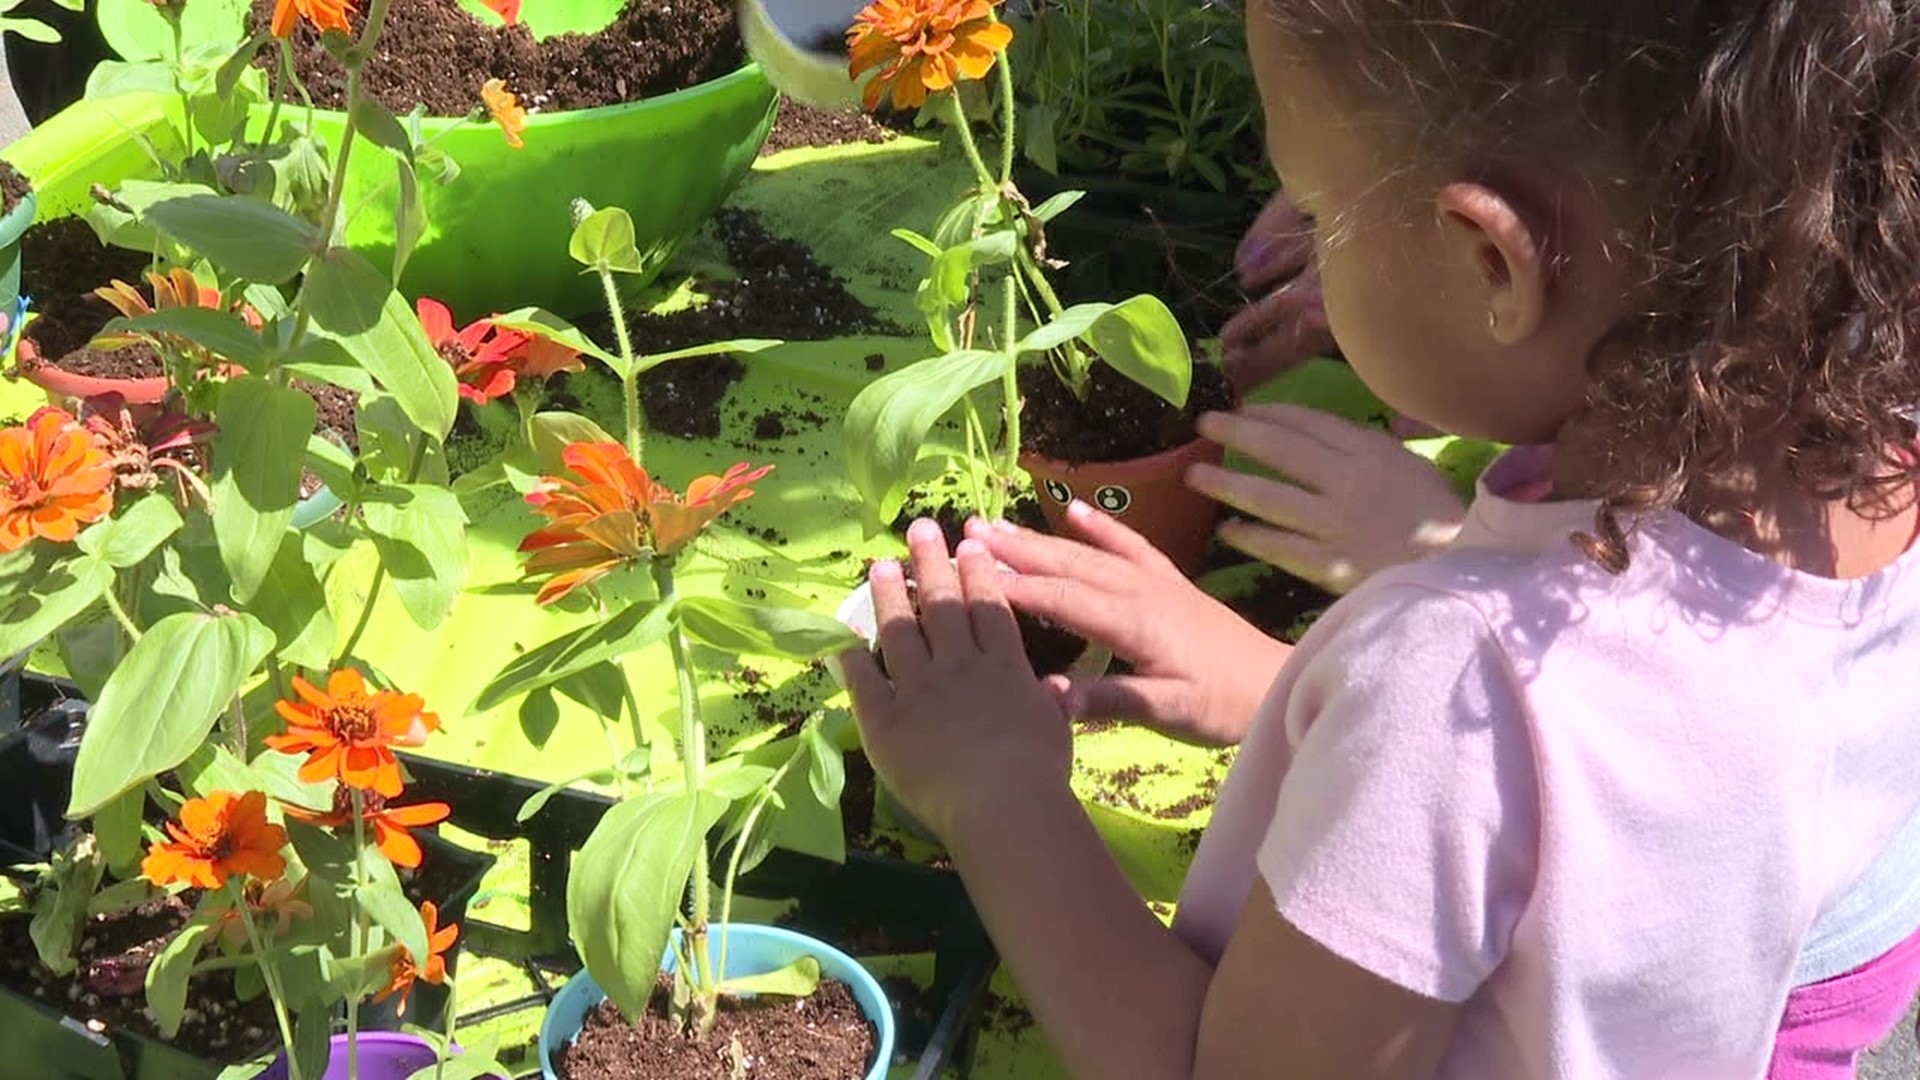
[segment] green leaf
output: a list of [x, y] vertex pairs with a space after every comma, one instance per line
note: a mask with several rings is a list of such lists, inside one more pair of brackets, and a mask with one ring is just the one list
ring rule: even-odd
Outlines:
[[162, 565], [150, 587], [153, 594], [184, 600], [196, 607], [204, 607], [198, 587], [183, 568], [179, 552], [171, 547], [162, 552]]
[[703, 790], [731, 804], [763, 790], [776, 773], [776, 769], [766, 765], [748, 763], [739, 759], [732, 759], [731, 766], [725, 761], [716, 763], [712, 771], [704, 779]]
[[678, 620], [689, 635], [715, 648], [734, 653], [782, 657], [803, 661], [834, 655], [861, 644], [861, 637], [835, 618], [802, 609], [753, 605], [715, 596], [687, 596], [678, 601]]
[[143, 217], [160, 232], [206, 258], [227, 273], [256, 282], [279, 285], [295, 276], [311, 259], [318, 235], [313, 225], [271, 205], [246, 196], [195, 195], [154, 203]]
[[683, 790], [655, 792], [617, 805], [604, 816], [575, 859], [567, 894], [568, 923], [583, 961], [612, 1000], [629, 1016], [637, 1016], [647, 1007], [678, 907], [685, 893], [696, 855], [707, 833], [726, 811], [726, 801], [706, 792], [690, 793]]
[[955, 346], [951, 331], [953, 312], [966, 304], [971, 294], [973, 273], [979, 268], [1011, 261], [1019, 239], [1011, 228], [1002, 229], [945, 249], [932, 259], [927, 278], [923, 280], [916, 294], [916, 305], [925, 315], [937, 347], [951, 351]]
[[297, 1074], [304, 1077], [321, 1077], [325, 1072], [331, 1060], [332, 1010], [323, 1008], [306, 1008], [298, 1011], [294, 1017], [294, 1043], [291, 1056], [297, 1068]]
[[95, 815], [93, 826], [96, 839], [102, 856], [113, 871], [123, 877], [129, 877], [142, 856], [142, 815], [146, 802], [144, 789], [136, 786], [111, 800]]
[[942, 253], [942, 249], [930, 239], [912, 230], [904, 228], [896, 228], [891, 231], [891, 235], [905, 242], [930, 258], [936, 258]]
[[849, 405], [842, 436], [842, 452], [850, 474], [869, 511], [869, 527], [892, 520], [901, 510], [916, 462], [934, 424], [973, 390], [1001, 378], [1011, 360], [1004, 352], [965, 350], [922, 361], [890, 373], [868, 385]]
[[90, 836], [81, 835], [71, 849], [54, 851], [49, 871], [42, 881], [34, 903], [34, 913], [29, 928], [29, 936], [42, 963], [56, 975], [68, 975], [77, 968], [73, 949], [89, 903], [99, 886], [106, 868]]
[[0, 34], [12, 34], [33, 42], [50, 45], [57, 44], [61, 41], [60, 33], [51, 25], [35, 19], [13, 18], [0, 18]]
[[276, 642], [275, 649], [281, 661], [303, 667], [322, 669], [328, 665], [336, 634], [336, 623], [327, 605], [325, 592], [311, 564], [306, 560], [300, 543], [282, 543], [248, 610], [268, 628]]
[[145, 336], [174, 335], [186, 338], [205, 348], [214, 355], [258, 373], [266, 367], [267, 350], [263, 339], [237, 313], [200, 307], [166, 309], [133, 318], [115, 318], [106, 325], [102, 333], [131, 333]]
[[300, 391], [253, 375], [228, 381], [222, 389], [217, 416], [219, 428], [214, 448], [213, 523], [221, 557], [232, 582], [233, 600], [247, 604], [260, 587], [288, 531], [297, 502], [305, 446], [313, 429], [316, 409], [313, 399]]
[[84, 531], [76, 540], [82, 552], [98, 557], [116, 569], [128, 569], [141, 563], [183, 526], [183, 519], [169, 497], [156, 494], [140, 498], [115, 516]]
[[819, 805], [829, 808], [838, 808], [845, 783], [845, 769], [842, 751], [827, 738], [821, 725], [816, 722], [803, 725], [801, 736], [809, 752], [807, 775], [810, 787]]
[[443, 441], [450, 430], [457, 411], [457, 383], [451, 365], [432, 348], [415, 313], [377, 268], [350, 250], [334, 247], [313, 263], [305, 283], [315, 333], [336, 341], [391, 394], [413, 424]]
[[799, 998], [810, 996], [818, 987], [821, 976], [820, 964], [815, 957], [803, 956], [775, 971], [755, 975], [731, 977], [722, 980], [719, 989], [721, 993], [736, 997], [768, 995]]
[[116, 796], [183, 762], [204, 742], [216, 719], [273, 646], [273, 635], [250, 615], [215, 616], [180, 612], [151, 626], [111, 675], [90, 714], [75, 763], [69, 813], [73, 818], [92, 814]]
[[1049, 222], [1080, 201], [1085, 195], [1084, 191], [1069, 190], [1060, 192], [1044, 201], [1031, 211], [1031, 215], [1043, 222]]
[[371, 374], [361, 367], [357, 359], [336, 340], [309, 335], [299, 346], [285, 354], [278, 366], [296, 376], [348, 389], [365, 398], [372, 398], [381, 391]]
[[1184, 407], [1190, 390], [1193, 358], [1185, 333], [1167, 306], [1152, 295], [1140, 294], [1118, 304], [1082, 304], [1068, 309], [1021, 341], [1017, 349], [1022, 352], [1049, 350], [1076, 338], [1082, 340], [1117, 372], [1177, 407]]
[[598, 784], [610, 783], [616, 778], [613, 770], [601, 768], [588, 771], [569, 778], [550, 783], [525, 800], [516, 813], [516, 823], [524, 823], [538, 814], [552, 797], [580, 782], [592, 782]]
[[490, 320], [495, 326], [551, 339], [601, 361], [617, 376], [622, 375], [624, 362], [619, 356], [600, 347], [585, 336], [579, 329], [553, 313], [537, 307], [527, 307], [494, 317]]
[[483, 712], [515, 697], [552, 684], [608, 660], [623, 656], [661, 641], [673, 625], [673, 604], [637, 604], [627, 607], [609, 619], [568, 632], [517, 657], [481, 690], [474, 707]]
[[361, 96], [355, 102], [349, 113], [349, 120], [357, 132], [372, 142], [411, 162], [413, 153], [413, 142], [399, 121], [386, 107], [370, 97]]
[[357, 485], [354, 459], [347, 450], [327, 438], [316, 433], [309, 437], [306, 448], [305, 467], [314, 473], [327, 488], [344, 499], [350, 496]]
[[104, 888], [93, 894], [88, 903], [87, 914], [93, 916], [116, 914], [140, 906], [159, 895], [159, 891], [143, 878], [132, 876]]
[[[218, 96], [225, 97], [231, 95], [242, 77], [249, 70], [255, 56], [262, 47], [275, 40], [270, 33], [257, 33], [239, 46], [220, 66], [215, 77], [215, 89]], [[271, 140], [273, 134], [269, 132], [265, 136]]]
[[11, 657], [36, 645], [98, 602], [115, 578], [112, 567], [103, 560], [92, 556], [84, 556], [57, 565], [28, 588], [0, 595], [0, 657]]
[[542, 412], [535, 415], [531, 424], [531, 437], [538, 469], [544, 475], [563, 475], [567, 470], [562, 454], [567, 445], [578, 442], [599, 443], [620, 441], [586, 417], [566, 412]]
[[170, 1040], [177, 1034], [183, 1018], [193, 965], [205, 943], [205, 930], [211, 920], [198, 911], [152, 961], [146, 973], [145, 984], [146, 1001], [162, 1037]]
[[392, 964], [398, 949], [391, 947], [371, 950], [367, 954], [339, 957], [328, 954], [326, 969], [327, 995], [333, 1001], [361, 1000], [378, 992], [390, 981]]
[[428, 217], [425, 204], [421, 196], [414, 163], [405, 158], [396, 158], [398, 193], [394, 214], [395, 242], [392, 271], [392, 280], [401, 281], [406, 267], [428, 227]]
[[594, 272], [606, 271], [635, 274], [641, 273], [644, 268], [642, 257], [637, 247], [634, 223], [626, 211], [616, 206], [596, 210], [575, 227], [569, 242], [570, 256]]
[[447, 617], [467, 575], [466, 515], [453, 491], [433, 485], [384, 485], [370, 495], [364, 509], [365, 523], [395, 588], [410, 616], [421, 629], [434, 629]]
[[128, 94], [143, 93], [171, 94], [175, 92], [173, 71], [171, 65], [162, 61], [127, 62], [112, 60], [104, 60], [96, 64], [86, 81], [84, 95], [90, 101]]
[[782, 345], [783, 341], [767, 339], [736, 339], [726, 341], [703, 344], [640, 357], [636, 362], [635, 372], [644, 372], [666, 362], [683, 359], [732, 353], [755, 353]]

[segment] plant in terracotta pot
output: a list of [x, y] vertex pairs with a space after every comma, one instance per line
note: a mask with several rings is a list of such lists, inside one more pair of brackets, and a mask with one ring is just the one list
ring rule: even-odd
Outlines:
[[[857, 639], [832, 618], [799, 609], [682, 592], [680, 571], [699, 556], [701, 535], [772, 470], [740, 464], [674, 491], [644, 469], [646, 436], [634, 378], [650, 358], [636, 356], [619, 320], [617, 295], [608, 284], [620, 351], [606, 354], [582, 344], [621, 378], [627, 402], [624, 438], [613, 438], [584, 417], [549, 412], [532, 418], [533, 450], [540, 473], [524, 500], [543, 522], [522, 540], [526, 576], [542, 582], [534, 601], [542, 607], [592, 606], [590, 620], [523, 654], [484, 687], [475, 705], [483, 709], [594, 671], [613, 681], [633, 727], [633, 753], [611, 762], [606, 775], [623, 799], [601, 819], [574, 862], [567, 893], [568, 925], [586, 968], [555, 1002], [542, 1033], [543, 1068], [577, 1078], [595, 1075], [590, 1060], [636, 1038], [649, 1056], [703, 1060], [722, 1079], [760, 1054], [769, 1012], [741, 1004], [756, 997], [796, 998], [816, 1024], [809, 1055], [842, 1054], [834, 1075], [883, 1075], [890, 1061], [891, 1013], [873, 978], [822, 942], [794, 943], [780, 932], [731, 923], [734, 883], [769, 850], [771, 811], [805, 799], [836, 812], [843, 776], [839, 751], [818, 714], [792, 736], [749, 752], [714, 755], [703, 716], [695, 647], [806, 660], [832, 655]], [[668, 763], [656, 767], [646, 749], [661, 738], [650, 731], [620, 659], [664, 643], [671, 660], [678, 707]], [[634, 260], [632, 231], [619, 212], [580, 207], [571, 253], [604, 279]], [[571, 342], [579, 333], [543, 311], [501, 318], [506, 327], [538, 325]], [[718, 876], [711, 834], [730, 849]], [[557, 785], [531, 800], [521, 813], [535, 814]]]
[[[999, 72], [1004, 129], [1011, 131], [1011, 75], [1005, 53], [1013, 34], [987, 1], [879, 0], [863, 11], [850, 34], [852, 75], [865, 76], [864, 105], [944, 109], [976, 183], [942, 218], [930, 237], [900, 229], [894, 234], [927, 254], [929, 267], [916, 295], [939, 355], [885, 375], [858, 395], [848, 411], [842, 448], [868, 511], [870, 532], [892, 520], [901, 510], [933, 423], [958, 407], [968, 450], [957, 462], [973, 511], [992, 517], [1003, 513], [1022, 470], [1032, 475], [1044, 513], [1055, 524], [1075, 497], [1124, 519], [1191, 571], [1204, 555], [1214, 513], [1211, 503], [1186, 491], [1181, 478], [1188, 464], [1217, 457], [1218, 449], [1197, 438], [1191, 423], [1198, 410], [1227, 404], [1224, 378], [1208, 366], [1202, 395], [1194, 395], [1196, 368], [1186, 336], [1165, 303], [1146, 293], [1114, 303], [1061, 304], [1047, 276], [1059, 265], [1048, 255], [1045, 227], [1079, 197], [1068, 191], [1034, 207], [1013, 183], [1013, 143], [1004, 141], [994, 169], [983, 156], [957, 94], [959, 83]], [[909, 48], [935, 19], [951, 25], [945, 52]], [[998, 386], [998, 430], [981, 416], [980, 390]]]

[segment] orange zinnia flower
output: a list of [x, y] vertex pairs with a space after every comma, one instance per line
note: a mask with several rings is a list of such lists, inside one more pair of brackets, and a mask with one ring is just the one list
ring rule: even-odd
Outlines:
[[179, 812], [179, 822], [164, 823], [172, 842], [155, 842], [142, 862], [142, 874], [156, 886], [183, 884], [205, 889], [221, 888], [232, 875], [245, 874], [268, 880], [280, 877], [285, 871], [285, 861], [278, 851], [287, 844], [284, 829], [267, 821], [265, 794], [256, 791], [238, 795], [216, 790], [204, 798], [186, 800]]
[[509, 25], [517, 23], [520, 14], [521, 0], [482, 0], [483, 4], [502, 18], [503, 22]]
[[335, 779], [349, 787], [368, 790], [390, 799], [404, 790], [399, 765], [391, 747], [417, 745], [439, 726], [438, 715], [422, 711], [424, 703], [418, 695], [369, 690], [361, 674], [353, 668], [344, 668], [330, 673], [324, 693], [299, 675], [291, 680], [300, 701], [276, 701], [276, 709], [289, 725], [288, 732], [265, 739], [268, 748], [287, 753], [305, 753], [309, 755], [297, 774], [302, 781], [317, 782]]
[[[398, 807], [387, 807], [385, 798], [377, 793], [365, 793], [361, 802], [363, 822], [370, 826], [380, 852], [395, 866], [411, 869], [420, 866], [424, 853], [418, 841], [407, 831], [409, 827], [424, 827], [440, 823], [450, 817], [450, 807], [446, 803], [430, 802]], [[288, 818], [316, 827], [351, 831], [353, 824], [352, 789], [343, 786], [335, 788], [334, 803], [330, 812], [320, 812], [289, 805], [284, 808]]]
[[[283, 937], [290, 932], [294, 918], [312, 918], [312, 905], [298, 896], [305, 883], [283, 879], [269, 883], [256, 879], [248, 882], [243, 891], [243, 897], [257, 925], [272, 925], [275, 938]], [[219, 935], [229, 947], [237, 948], [246, 942], [246, 926], [237, 907], [230, 907], [220, 913], [216, 921], [207, 931], [207, 940]]]
[[113, 508], [114, 471], [111, 456], [92, 433], [66, 413], [50, 407], [35, 412], [25, 425], [0, 429], [0, 553], [18, 550], [36, 537], [61, 544], [75, 539], [81, 527], [106, 517]]
[[300, 17], [304, 17], [320, 31], [337, 30], [350, 36], [353, 32], [347, 17], [354, 9], [353, 0], [277, 0], [270, 32], [276, 37], [284, 39], [290, 36]]
[[481, 91], [482, 101], [492, 118], [500, 127], [509, 147], [519, 149], [524, 147], [523, 134], [527, 128], [527, 110], [519, 105], [517, 98], [507, 87], [503, 79], [491, 78], [484, 82]]
[[390, 966], [390, 981], [375, 997], [375, 1003], [381, 1002], [398, 992], [400, 999], [396, 1012], [404, 1016], [412, 986], [417, 979], [436, 985], [444, 985], [446, 975], [444, 954], [457, 938], [459, 929], [455, 923], [439, 928], [437, 907], [432, 901], [423, 901], [420, 910], [427, 934], [430, 953], [424, 965], [417, 964], [410, 951], [402, 945], [398, 949]]
[[748, 486], [768, 474], [771, 465], [752, 470], [745, 462], [735, 465], [722, 476], [704, 476], [693, 481], [684, 497], [653, 481], [617, 443], [573, 443], [564, 448], [563, 461], [584, 483], [548, 476], [525, 498], [550, 524], [526, 536], [518, 550], [532, 554], [524, 569], [528, 576], [557, 573], [539, 592], [536, 603], [548, 605], [626, 563], [647, 555], [672, 556], [685, 547], [706, 525], [754, 493]]
[[868, 70], [880, 69], [865, 89], [865, 108], [875, 110], [890, 90], [894, 109], [922, 106], [928, 95], [950, 89], [961, 79], [982, 79], [991, 69], [997, 56], [1012, 41], [1012, 29], [994, 18], [993, 9], [998, 0], [875, 0], [857, 15], [855, 25], [848, 32], [850, 77], [857, 79]]
[[[422, 297], [416, 301], [416, 312], [431, 345], [455, 369], [460, 397], [482, 404], [511, 390], [513, 383], [512, 371], [506, 367], [523, 353], [529, 342], [528, 335], [518, 331], [499, 328], [488, 319], [476, 320], [462, 328], [456, 328], [450, 310], [438, 300]], [[506, 371], [505, 386], [495, 390], [502, 371]]]

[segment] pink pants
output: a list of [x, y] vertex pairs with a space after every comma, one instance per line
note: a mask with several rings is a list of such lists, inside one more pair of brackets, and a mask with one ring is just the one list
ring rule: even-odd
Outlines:
[[1858, 1055], [1882, 1041], [1903, 1016], [1920, 988], [1920, 936], [1919, 932], [1875, 960], [1842, 975], [1794, 990], [1787, 1000], [1767, 1076], [1768, 1080], [1854, 1080]]

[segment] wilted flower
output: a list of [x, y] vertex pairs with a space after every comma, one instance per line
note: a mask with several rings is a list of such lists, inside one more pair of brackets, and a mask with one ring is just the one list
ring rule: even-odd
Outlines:
[[375, 1002], [382, 1002], [397, 993], [400, 997], [396, 1013], [404, 1015], [413, 984], [417, 981], [424, 981], [434, 985], [444, 985], [446, 975], [444, 954], [457, 939], [459, 930], [455, 923], [439, 927], [437, 906], [432, 901], [423, 901], [420, 910], [428, 938], [429, 956], [420, 964], [405, 946], [400, 946], [391, 963], [389, 983], [375, 996]]
[[495, 123], [499, 125], [510, 148], [519, 149], [524, 147], [523, 134], [527, 128], [527, 110], [519, 104], [516, 95], [507, 89], [504, 79], [490, 78], [482, 86], [481, 97], [487, 111]]

